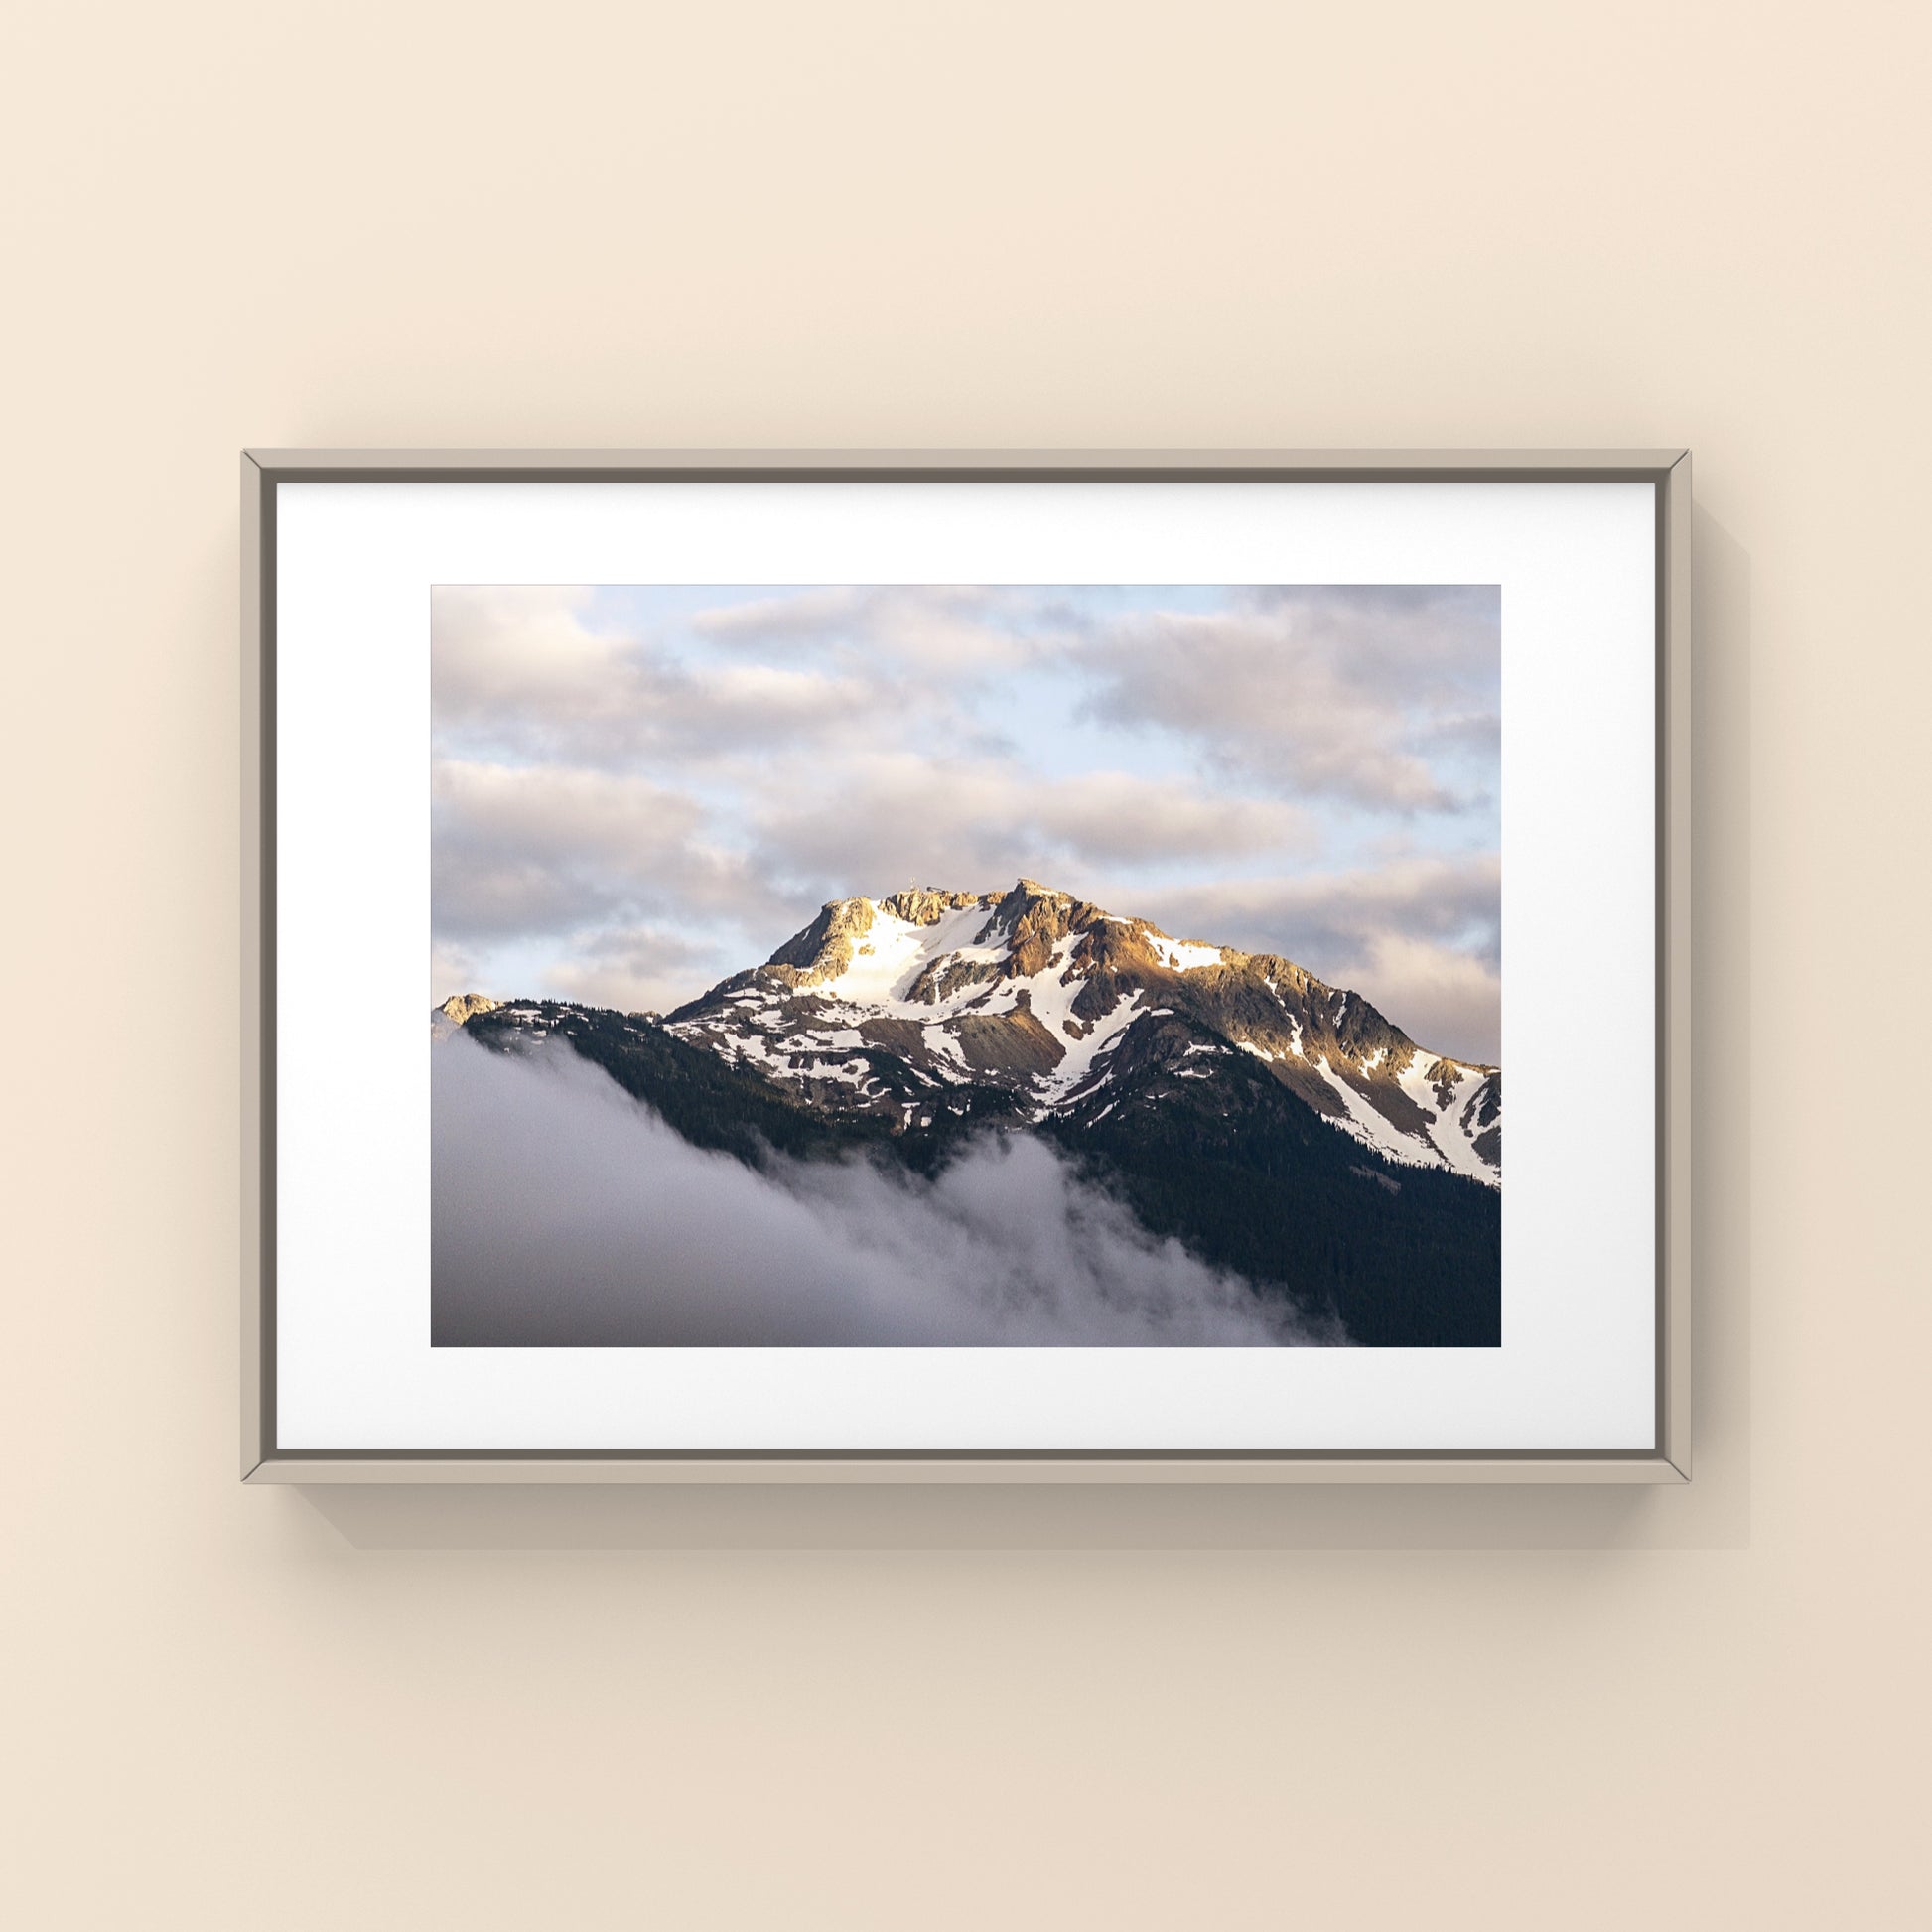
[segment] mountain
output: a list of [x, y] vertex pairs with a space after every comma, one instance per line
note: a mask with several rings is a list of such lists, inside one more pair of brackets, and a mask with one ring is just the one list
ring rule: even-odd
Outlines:
[[1006, 894], [921, 890], [835, 901], [761, 965], [732, 976], [669, 1016], [625, 1015], [544, 1001], [497, 1003], [462, 995], [437, 1010], [437, 1026], [511, 1052], [559, 1037], [653, 1107], [686, 1139], [757, 1165], [769, 1149], [805, 1160], [864, 1151], [929, 1173], [978, 1132], [1031, 1132], [1058, 1145], [1160, 1233], [1315, 1312], [1336, 1315], [1354, 1340], [1372, 1345], [1494, 1345], [1500, 1334], [1501, 1070], [1423, 1049], [1358, 995], [1327, 986], [1286, 959], [1182, 940], [1023, 878]]
[[454, 995], [435, 1009], [432, 1016], [432, 1038], [439, 1041], [448, 1037], [475, 1017], [496, 1010], [501, 1003], [481, 994]]
[[1423, 1049], [1359, 996], [1324, 985], [1288, 960], [1175, 938], [1025, 879], [1004, 895], [919, 891], [833, 902], [763, 965], [728, 979], [666, 1020], [671, 1033], [779, 1083], [819, 1111], [887, 1115], [908, 1130], [969, 1111], [982, 1087], [1009, 1097], [1015, 1113], [1035, 1124], [1061, 1117], [1095, 1124], [1125, 1102], [1155, 1108], [1173, 1099], [1181, 1081], [1215, 1080], [1215, 1060], [1241, 1051], [1326, 1123], [1397, 1165], [1444, 1169], [1496, 1187], [1501, 1179], [1501, 1071]]

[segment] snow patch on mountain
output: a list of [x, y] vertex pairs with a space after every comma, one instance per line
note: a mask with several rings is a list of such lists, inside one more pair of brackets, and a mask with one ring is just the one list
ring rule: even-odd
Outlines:
[[1479, 1131], [1469, 1119], [1470, 1106], [1488, 1077], [1488, 1073], [1419, 1051], [1397, 1081], [1404, 1093], [1434, 1118], [1429, 1141], [1453, 1171], [1491, 1184], [1500, 1184], [1494, 1171], [1475, 1150], [1474, 1141]]
[[1083, 943], [1083, 935], [1070, 935], [1056, 944], [1046, 966], [1025, 982], [1033, 1015], [1057, 1041], [1076, 1034], [1078, 1023], [1072, 1021], [1072, 1006], [1084, 982], [1068, 971], [1068, 962], [1075, 949]]
[[1171, 970], [1184, 973], [1204, 966], [1221, 964], [1223, 949], [1188, 941], [1175, 941], [1150, 929], [1147, 935], [1149, 946], [1163, 965]]
[[848, 1005], [891, 1008], [907, 1006], [906, 996], [926, 966], [939, 957], [952, 953], [963, 959], [995, 963], [1005, 956], [998, 948], [977, 944], [976, 934], [989, 921], [986, 909], [971, 904], [942, 916], [931, 925], [918, 925], [875, 906], [870, 930], [856, 943], [851, 965], [823, 985], [825, 994]]
[[1141, 995], [1137, 992], [1122, 1001], [1081, 1038], [1069, 1043], [1064, 1056], [1051, 1073], [1039, 1077], [1035, 1086], [1044, 1107], [1050, 1110], [1077, 1095], [1093, 1080], [1096, 1063], [1116, 1048], [1140, 1012]]
[[1402, 1165], [1429, 1167], [1444, 1165], [1433, 1142], [1426, 1147], [1400, 1130], [1333, 1069], [1325, 1054], [1315, 1058], [1314, 1067], [1342, 1104], [1345, 1116], [1334, 1119], [1334, 1124], [1390, 1160]]

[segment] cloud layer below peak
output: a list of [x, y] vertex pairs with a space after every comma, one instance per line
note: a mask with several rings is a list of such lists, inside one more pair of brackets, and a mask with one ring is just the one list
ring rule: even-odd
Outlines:
[[434, 1049], [433, 1339], [437, 1346], [1269, 1346], [1341, 1342], [1333, 1322], [1311, 1324], [1286, 1303], [1145, 1231], [1125, 1206], [1078, 1176], [1045, 1143], [1021, 1136], [969, 1148], [931, 1181], [865, 1163], [774, 1162], [763, 1172], [694, 1147], [566, 1048], [530, 1062], [494, 1055], [458, 1035]]

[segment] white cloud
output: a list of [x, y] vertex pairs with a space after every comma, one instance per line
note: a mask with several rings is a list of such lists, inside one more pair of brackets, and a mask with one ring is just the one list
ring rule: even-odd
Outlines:
[[493, 717], [522, 711], [579, 710], [610, 680], [622, 651], [619, 640], [595, 635], [584, 622], [594, 595], [584, 588], [537, 586], [438, 586], [432, 594], [431, 662], [438, 724], [445, 724], [481, 714]]
[[1089, 706], [1096, 718], [1184, 738], [1210, 767], [1246, 773], [1291, 796], [1333, 797], [1371, 808], [1408, 813], [1458, 809], [1478, 793], [1498, 746], [1498, 596], [1488, 587], [1352, 587], [1259, 590], [1228, 611], [1140, 613], [1091, 628], [1077, 650], [1094, 684]]
[[898, 675], [923, 674], [946, 684], [1014, 668], [1039, 653], [1044, 646], [1031, 621], [1036, 599], [1026, 591], [974, 586], [821, 587], [722, 605], [700, 617], [694, 626], [705, 637], [737, 647], [804, 649], [871, 664], [890, 664]]
[[772, 1162], [763, 1173], [692, 1146], [566, 1048], [531, 1061], [496, 1056], [457, 1034], [434, 1050], [432, 1330], [437, 1345], [1267, 1345], [1339, 1339], [1328, 1326], [1312, 1331], [1285, 1303], [1144, 1231], [1124, 1205], [1079, 1179], [1050, 1148], [1030, 1138], [991, 1141], [968, 1150], [932, 1180], [865, 1164]]
[[481, 969], [477, 957], [468, 947], [457, 945], [445, 939], [437, 939], [432, 942], [430, 987], [430, 1005], [439, 1005], [453, 993], [486, 991], [480, 983]]
[[761, 911], [786, 916], [743, 855], [706, 844], [704, 806], [684, 793], [640, 778], [573, 767], [509, 766], [444, 759], [433, 767], [434, 912], [437, 935], [446, 943], [580, 929], [600, 919], [634, 924], [640, 915], [754, 918]]
[[1280, 800], [1222, 795], [1186, 780], [1156, 779], [1108, 769], [1055, 777], [1032, 773], [1014, 760], [975, 759], [889, 749], [848, 760], [830, 783], [805, 789], [786, 787], [761, 793], [752, 813], [760, 853], [771, 868], [840, 885], [846, 893], [915, 882], [981, 890], [1029, 872], [1045, 879], [1071, 867], [1085, 874], [1100, 865], [1185, 859], [1228, 860], [1260, 850], [1289, 851], [1307, 847], [1311, 834], [1303, 816]]
[[712, 945], [701, 943], [672, 928], [628, 925], [568, 936], [563, 959], [549, 970], [548, 981], [559, 997], [621, 1012], [667, 1011], [688, 1000], [694, 990], [717, 982], [749, 963]]
[[914, 706], [918, 694], [886, 677], [767, 662], [690, 666], [662, 656], [650, 635], [592, 630], [587, 593], [546, 587], [442, 588], [436, 592], [432, 649], [436, 734], [442, 746], [458, 755], [509, 757], [621, 769], [642, 763], [658, 768], [810, 744], [827, 749]]

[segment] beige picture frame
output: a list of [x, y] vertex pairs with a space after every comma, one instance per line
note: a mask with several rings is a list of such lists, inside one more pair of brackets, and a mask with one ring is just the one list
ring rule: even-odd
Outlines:
[[[1678, 1483], [1689, 1479], [1692, 1425], [1689, 1078], [1691, 458], [1687, 450], [1426, 452], [989, 452], [381, 451], [249, 449], [241, 454], [241, 965], [240, 1476], [251, 1483], [596, 1482]], [[1656, 1020], [1655, 1442], [1632, 1451], [1323, 1451], [787, 1452], [319, 1450], [283, 1448], [276, 1430], [276, 507], [282, 483], [333, 482], [1647, 482], [1656, 489]]]

